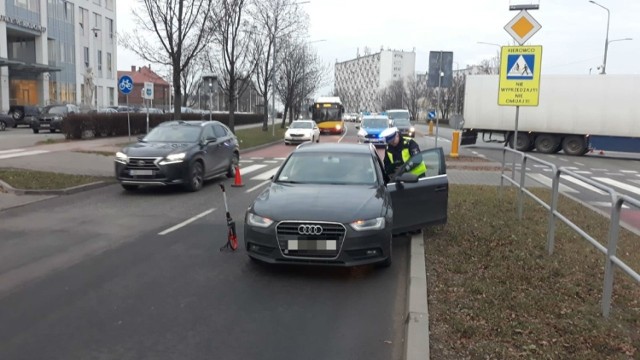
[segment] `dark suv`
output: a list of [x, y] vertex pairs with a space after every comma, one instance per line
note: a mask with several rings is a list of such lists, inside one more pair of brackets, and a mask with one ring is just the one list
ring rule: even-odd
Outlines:
[[387, 110], [387, 115], [391, 121], [391, 126], [397, 127], [402, 136], [415, 137], [415, 129], [411, 121], [411, 116], [409, 110]]
[[39, 133], [40, 128], [48, 128], [50, 132], [54, 133], [57, 130], [61, 132], [63, 120], [70, 114], [79, 113], [79, 109], [76, 105], [70, 104], [65, 104], [61, 105], [51, 105], [44, 107], [42, 112], [39, 116], [37, 121], [32, 121], [30, 125], [34, 133]]
[[137, 143], [126, 147], [116, 154], [115, 163], [115, 174], [124, 189], [130, 191], [136, 190], [140, 185], [169, 185], [180, 184], [190, 191], [197, 191], [201, 189], [205, 180], [223, 175], [234, 178], [236, 169], [239, 163], [239, 144], [237, 138], [228, 127], [217, 121], [169, 121], [159, 125]]
[[13, 118], [14, 122], [13, 127], [17, 127], [19, 125], [25, 125], [30, 126], [32, 122], [37, 120], [40, 114], [40, 110], [37, 106], [21, 105], [11, 105], [9, 110], [9, 114]]

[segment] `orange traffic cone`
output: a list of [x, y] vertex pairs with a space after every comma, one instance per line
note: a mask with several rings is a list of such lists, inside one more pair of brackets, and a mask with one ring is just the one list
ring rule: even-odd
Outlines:
[[240, 167], [238, 166], [236, 166], [235, 176], [234, 183], [230, 186], [235, 187], [241, 187], [245, 185], [242, 182], [240, 171]]

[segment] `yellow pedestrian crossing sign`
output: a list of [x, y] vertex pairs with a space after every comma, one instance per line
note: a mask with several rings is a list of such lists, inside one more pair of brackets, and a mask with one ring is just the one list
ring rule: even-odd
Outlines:
[[501, 52], [501, 59], [498, 104], [504, 106], [538, 106], [539, 98], [540, 73], [542, 50], [542, 46], [503, 46]]

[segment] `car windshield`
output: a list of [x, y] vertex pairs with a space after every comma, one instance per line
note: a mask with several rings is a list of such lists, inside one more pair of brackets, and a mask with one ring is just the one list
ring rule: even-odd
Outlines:
[[194, 143], [199, 141], [201, 128], [197, 126], [158, 126], [151, 131], [143, 140], [146, 142], [160, 142], [183, 143]]
[[409, 114], [410, 113], [402, 111], [404, 112], [388, 112], [387, 115], [389, 118], [394, 120], [399, 119], [405, 119], [409, 120], [410, 118]]
[[47, 111], [48, 114], [62, 114], [62, 115], [66, 114], [66, 107], [64, 106], [53, 106], [55, 107], [50, 107]]
[[290, 126], [290, 128], [297, 129], [312, 129], [313, 127], [311, 122], [298, 122], [294, 121]]
[[372, 157], [366, 154], [322, 153], [294, 153], [283, 166], [282, 170], [275, 182], [287, 183], [324, 184], [337, 184], [352, 185], [350, 184], [372, 185], [376, 184], [377, 178], [374, 163]]
[[341, 119], [340, 109], [336, 108], [313, 108], [313, 118], [316, 122], [329, 121], [336, 121]]
[[384, 128], [388, 127], [388, 120], [383, 118], [376, 118], [374, 119], [366, 119], [362, 120], [362, 127], [369, 128]]
[[407, 119], [401, 118], [399, 119], [394, 119], [394, 122], [393, 122], [395, 126], [411, 126], [411, 124], [409, 120]]

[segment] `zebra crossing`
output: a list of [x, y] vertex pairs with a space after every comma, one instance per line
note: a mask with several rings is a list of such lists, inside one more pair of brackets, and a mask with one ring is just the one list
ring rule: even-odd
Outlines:
[[27, 156], [36, 155], [51, 152], [47, 150], [37, 150], [15, 149], [11, 149], [9, 150], [0, 150], [0, 160], [13, 158]]

